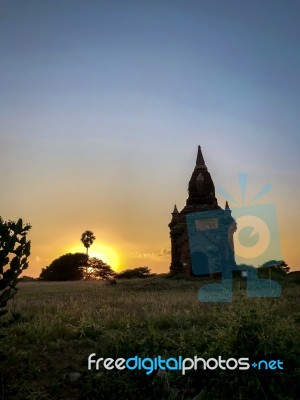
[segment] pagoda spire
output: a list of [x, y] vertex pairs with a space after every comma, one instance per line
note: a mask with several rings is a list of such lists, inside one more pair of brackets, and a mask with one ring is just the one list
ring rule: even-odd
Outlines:
[[175, 203], [174, 208], [174, 209], [172, 213], [173, 214], [178, 214], [179, 213], [177, 207]]
[[176, 220], [177, 222], [180, 215], [178, 210], [176, 204], [175, 204], [173, 212], [171, 213], [172, 215], [172, 219], [169, 225], [170, 229], [176, 222]]
[[195, 167], [189, 182], [188, 190], [189, 196], [186, 202], [186, 205], [183, 210], [184, 213], [194, 211], [194, 212], [211, 210], [220, 208], [218, 205], [217, 200], [215, 196], [215, 187], [209, 172], [206, 167], [203, 155], [200, 146], [198, 146], [197, 158]]
[[196, 162], [196, 166], [205, 166], [205, 164], [201, 149], [200, 144], [198, 147], [198, 150]]
[[230, 209], [229, 205], [227, 200], [226, 199], [225, 208], [226, 210]]

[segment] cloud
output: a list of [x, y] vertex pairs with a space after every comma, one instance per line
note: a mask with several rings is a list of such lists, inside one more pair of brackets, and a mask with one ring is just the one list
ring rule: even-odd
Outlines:
[[36, 262], [38, 262], [42, 259], [38, 256], [36, 256], [35, 259]]
[[147, 258], [148, 259], [157, 259], [158, 257], [162, 257], [169, 256], [171, 252], [170, 249], [163, 248], [163, 249], [157, 252], [144, 252], [146, 253], [140, 252], [135, 252], [131, 253], [131, 257], [134, 258], [143, 259]]
[[166, 248], [163, 248], [158, 255], [159, 256], [169, 256], [171, 254], [171, 250]]

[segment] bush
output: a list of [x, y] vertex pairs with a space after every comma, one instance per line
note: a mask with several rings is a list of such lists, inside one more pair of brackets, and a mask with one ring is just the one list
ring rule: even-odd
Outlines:
[[258, 267], [258, 271], [259, 277], [266, 277], [270, 276], [279, 277], [286, 277], [290, 269], [286, 263], [285, 261], [281, 260], [278, 261], [274, 260], [270, 260], [262, 265], [262, 266]]
[[66, 281], [81, 280], [83, 277], [83, 269], [87, 264], [88, 260], [88, 256], [83, 253], [79, 253], [71, 254], [73, 253], [68, 253], [56, 259], [47, 267], [42, 269], [39, 279], [47, 281]]
[[300, 284], [300, 271], [293, 271], [288, 274], [288, 276], [289, 280], [294, 283], [299, 284]]
[[0, 315], [4, 315], [7, 311], [6, 307], [8, 300], [12, 298], [16, 292], [16, 286], [19, 280], [18, 276], [28, 267], [28, 263], [27, 259], [30, 254], [30, 241], [27, 240], [26, 236], [31, 227], [29, 224], [24, 224], [21, 218], [17, 222], [11, 221], [4, 221], [0, 216]]
[[131, 269], [127, 269], [121, 272], [116, 275], [116, 278], [121, 279], [129, 279], [142, 278], [146, 278], [154, 275], [156, 274], [152, 274], [150, 269], [148, 268], [150, 267], [136, 267], [138, 268]]
[[30, 276], [22, 276], [20, 279], [20, 281], [25, 282], [35, 282], [36, 280], [37, 279]]

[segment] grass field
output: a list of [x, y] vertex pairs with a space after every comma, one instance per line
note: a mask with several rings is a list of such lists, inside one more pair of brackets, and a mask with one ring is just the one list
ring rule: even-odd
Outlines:
[[[299, 366], [300, 344], [299, 336], [300, 316], [299, 308], [300, 285], [286, 279], [282, 282], [284, 295], [275, 299], [247, 299], [244, 282], [235, 282], [234, 299], [233, 303], [200, 303], [197, 298], [198, 289], [206, 280], [176, 280], [158, 276], [142, 280], [118, 281], [117, 285], [106, 285], [96, 282], [20, 283], [18, 293], [10, 304], [9, 314], [1, 318], [0, 339], [0, 399], [174, 399], [296, 399], [299, 392], [300, 370]], [[96, 353], [98, 357], [126, 358], [135, 356], [190, 357], [217, 358], [220, 354], [224, 359], [232, 357], [249, 357], [251, 361], [278, 359], [283, 360], [284, 370], [261, 370], [233, 371], [220, 369], [188, 371], [184, 377], [180, 371], [154, 372], [148, 375], [142, 370], [106, 370], [102, 367], [97, 371], [87, 369], [87, 360], [90, 353]]]

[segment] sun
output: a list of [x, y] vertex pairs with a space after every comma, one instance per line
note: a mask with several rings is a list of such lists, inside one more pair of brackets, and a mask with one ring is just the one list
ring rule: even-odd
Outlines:
[[[106, 244], [102, 243], [93, 243], [89, 250], [88, 255], [89, 253], [89, 257], [96, 257], [104, 262], [110, 266], [116, 271], [120, 268], [120, 258], [116, 250], [114, 249], [110, 246]], [[82, 245], [78, 244], [70, 247], [69, 252], [74, 253], [80, 252], [81, 253], [85, 253], [86, 249]]]

